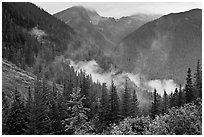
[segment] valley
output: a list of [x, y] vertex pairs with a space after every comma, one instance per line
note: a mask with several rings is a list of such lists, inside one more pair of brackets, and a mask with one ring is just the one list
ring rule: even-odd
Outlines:
[[[187, 134], [202, 134], [202, 114], [201, 110], [202, 106], [202, 9], [191, 9], [182, 12], [165, 14], [147, 13], [134, 13], [128, 16], [118, 18], [101, 16], [97, 11], [81, 6], [73, 6], [58, 12], [52, 15], [44, 9], [32, 3], [26, 2], [2, 2], [2, 134], [14, 135], [18, 134], [29, 135], [102, 135], [139, 135], [174, 134], [178, 135]], [[183, 126], [179, 123], [185, 123]]]

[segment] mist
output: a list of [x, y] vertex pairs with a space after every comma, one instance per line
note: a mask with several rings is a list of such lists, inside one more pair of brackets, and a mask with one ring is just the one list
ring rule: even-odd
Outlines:
[[173, 91], [178, 87], [174, 80], [170, 79], [160, 79], [148, 80], [145, 78], [145, 74], [137, 73], [137, 74], [125, 72], [126, 71], [120, 71], [117, 69], [113, 67], [111, 67], [110, 71], [107, 72], [102, 69], [95, 60], [87, 61], [81, 61], [75, 62], [69, 59], [68, 59], [70, 62], [70, 66], [71, 66], [77, 71], [81, 70], [81, 69], [85, 71], [86, 73], [91, 75], [94, 82], [96, 82], [98, 81], [102, 83], [106, 83], [108, 87], [110, 86], [112, 79], [117, 88], [122, 88], [124, 87], [124, 83], [127, 78], [137, 87], [141, 88], [139, 89], [147, 90], [152, 92], [155, 88], [159, 94], [162, 96], [165, 89], [167, 93], [171, 93]]

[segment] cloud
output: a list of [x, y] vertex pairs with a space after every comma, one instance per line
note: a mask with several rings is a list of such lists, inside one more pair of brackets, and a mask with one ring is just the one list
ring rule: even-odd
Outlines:
[[156, 88], [158, 92], [158, 93], [162, 95], [164, 90], [166, 90], [168, 94], [169, 93], [175, 90], [176, 87], [178, 87], [176, 83], [171, 79], [163, 80], [158, 79], [154, 80], [147, 80], [143, 74], [137, 74], [129, 73], [124, 71], [120, 71], [115, 68], [112, 67], [109, 72], [104, 72], [100, 67], [95, 60], [87, 61], [81, 61], [75, 62], [69, 59], [70, 63], [70, 67], [71, 65], [76, 71], [80, 71], [82, 68], [87, 74], [91, 74], [92, 78], [93, 81], [96, 82], [98, 81], [102, 83], [106, 83], [108, 87], [109, 86], [110, 86], [112, 79], [117, 87], [118, 88], [122, 88], [124, 87], [124, 83], [127, 78], [135, 84], [135, 86], [140, 87], [138, 88], [145, 89], [151, 91], [152, 91]]
[[157, 89], [158, 93], [162, 95], [165, 89], [167, 92], [168, 93], [173, 92], [174, 91], [176, 87], [179, 87], [177, 85], [172, 79], [168, 80], [160, 80], [156, 79], [158, 80], [152, 80], [147, 82], [147, 85], [152, 88], [155, 89]]

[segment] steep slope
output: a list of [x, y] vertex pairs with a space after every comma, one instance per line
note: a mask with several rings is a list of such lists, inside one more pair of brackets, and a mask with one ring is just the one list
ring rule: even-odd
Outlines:
[[2, 47], [3, 53], [3, 58], [13, 62], [14, 63], [23, 68], [27, 66], [32, 67], [35, 63], [38, 56], [45, 50], [47, 51], [47, 59], [46, 61], [50, 61], [54, 56], [62, 54], [66, 51], [68, 44], [75, 42], [73, 38], [75, 34], [74, 30], [67, 25], [46, 12], [42, 9], [38, 8], [38, 7], [31, 3], [24, 3], [4, 2], [2, 5], [2, 23], [3, 21], [2, 30], [3, 37], [2, 39], [3, 43]]
[[[30, 87], [32, 92], [33, 90], [34, 92], [34, 83], [36, 82], [37, 78], [38, 77], [29, 72], [25, 71], [22, 69], [21, 69], [14, 64], [8, 61], [3, 59], [2, 62], [2, 93], [3, 91], [8, 98], [8, 99], [12, 99], [13, 94], [13, 90], [14, 92], [16, 87], [24, 98], [26, 99], [28, 95], [28, 88]], [[56, 86], [59, 91], [62, 91], [63, 87], [62, 85], [57, 84]], [[48, 85], [49, 85], [51, 89], [52, 86], [52, 82], [48, 81]]]
[[80, 36], [68, 25], [31, 3], [26, 3], [4, 2], [2, 5], [2, 19], [3, 23], [2, 28], [3, 39], [2, 42], [3, 58], [15, 64], [19, 67], [34, 73], [36, 74], [37, 72], [42, 71], [42, 68], [48, 69], [51, 62], [53, 62], [56, 56], [64, 56], [71, 59], [76, 60], [87, 60], [94, 59], [105, 69], [109, 69], [110, 59], [105, 56], [100, 47], [95, 46], [94, 42], [88, 41]]
[[147, 23], [123, 39], [120, 44], [119, 56], [116, 57], [117, 63], [120, 67], [128, 71], [134, 71], [146, 74], [150, 79], [155, 78], [172, 78], [179, 82], [183, 83], [185, 78], [187, 68], [190, 67], [194, 69], [196, 62], [196, 60], [202, 58], [202, 14], [200, 9], [195, 9], [186, 12], [166, 15], [156, 20]]

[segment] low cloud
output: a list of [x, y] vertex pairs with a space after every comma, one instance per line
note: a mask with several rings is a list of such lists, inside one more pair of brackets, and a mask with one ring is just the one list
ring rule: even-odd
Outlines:
[[107, 86], [110, 86], [111, 82], [112, 79], [118, 88], [122, 88], [126, 79], [129, 78], [129, 80], [133, 82], [135, 85], [136, 86], [142, 89], [146, 89], [147, 90], [152, 91], [155, 89], [157, 89], [158, 93], [162, 95], [165, 89], [166, 90], [168, 94], [169, 93], [175, 90], [176, 87], [178, 87], [176, 83], [171, 79], [163, 80], [158, 79], [154, 80], [147, 80], [143, 74], [135, 74], [117, 70], [117, 69], [112, 67], [109, 72], [104, 72], [100, 67], [95, 60], [87, 61], [83, 61], [75, 62], [71, 60], [69, 60], [70, 62], [70, 66], [71, 66], [77, 71], [78, 71], [82, 69], [88, 74], [91, 74], [93, 81], [96, 82], [98, 81], [102, 83], [107, 83]]

